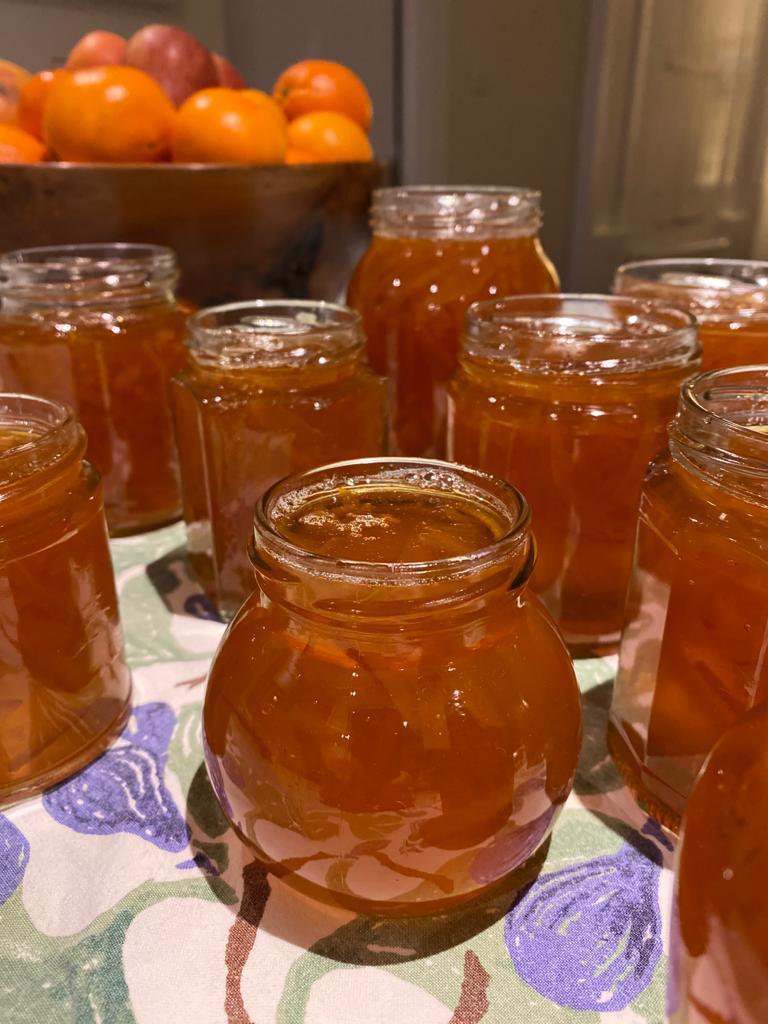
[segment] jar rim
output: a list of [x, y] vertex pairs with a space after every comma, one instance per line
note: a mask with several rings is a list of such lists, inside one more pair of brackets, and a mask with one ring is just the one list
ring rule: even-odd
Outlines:
[[[284, 563], [320, 574], [325, 578], [350, 582], [357, 581], [402, 587], [427, 582], [464, 578], [504, 560], [516, 551], [530, 534], [530, 509], [523, 494], [507, 481], [478, 469], [441, 460], [400, 457], [373, 457], [330, 464], [287, 476], [268, 489], [257, 503], [254, 518], [254, 542]], [[278, 502], [282, 499], [297, 509], [317, 493], [331, 493], [340, 486], [375, 483], [377, 479], [384, 485], [419, 487], [424, 480], [432, 486], [428, 489], [468, 495], [505, 516], [509, 524], [508, 530], [490, 545], [461, 555], [426, 561], [402, 562], [385, 562], [337, 558], [307, 550], [285, 537], [274, 525], [272, 519]], [[451, 481], [457, 486], [444, 486]]]
[[292, 299], [256, 299], [210, 307], [198, 311], [188, 319], [188, 345], [195, 361], [207, 366], [232, 371], [254, 369], [285, 369], [312, 366], [321, 367], [351, 358], [362, 351], [364, 340], [361, 315], [345, 305], [318, 300]]
[[593, 375], [622, 375], [663, 370], [696, 363], [701, 351], [695, 319], [689, 312], [674, 306], [632, 297], [586, 293], [538, 293], [505, 297], [473, 303], [467, 311], [461, 357], [486, 362], [498, 368], [522, 372], [585, 377]]
[[174, 286], [178, 278], [177, 257], [170, 247], [144, 243], [116, 242], [112, 243], [82, 243], [22, 248], [0, 254], [0, 295], [59, 305], [67, 300], [77, 304], [133, 296], [141, 293]]
[[391, 186], [374, 190], [372, 199], [371, 222], [375, 234], [448, 239], [454, 237], [479, 238], [501, 236], [534, 235], [541, 226], [541, 191], [521, 186], [469, 185], [429, 185]]
[[61, 448], [71, 449], [77, 445], [78, 439], [85, 446], [84, 435], [71, 409], [65, 404], [36, 395], [12, 392], [0, 392], [0, 429], [11, 424], [24, 424], [42, 427], [39, 433], [18, 444], [0, 451], [0, 481], [6, 484], [16, 482], [32, 472], [56, 461], [62, 456]]

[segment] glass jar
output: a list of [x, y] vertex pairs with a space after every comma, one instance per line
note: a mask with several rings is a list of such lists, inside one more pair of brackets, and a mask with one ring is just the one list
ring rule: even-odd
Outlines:
[[505, 877], [529, 860], [544, 841], [571, 788], [580, 742], [580, 703], [572, 665], [552, 620], [527, 586], [535, 555], [525, 500], [512, 487], [485, 474], [439, 461], [368, 460], [325, 467], [278, 483], [260, 500], [255, 517], [253, 558], [258, 584], [226, 632], [211, 667], [204, 709], [204, 742], [212, 783], [233, 826], [267, 867], [312, 893], [375, 912], [434, 910], [468, 897]]
[[464, 317], [468, 306], [475, 300], [518, 293], [555, 291], [558, 285], [556, 272], [544, 253], [537, 235], [541, 225], [540, 193], [522, 188], [463, 188], [425, 186], [381, 189], [374, 193], [372, 212], [373, 242], [352, 276], [347, 301], [362, 313], [371, 366], [390, 380], [390, 449], [393, 453], [441, 457], [445, 452], [445, 387], [455, 369]]
[[668, 997], [670, 1024], [764, 1024], [768, 1019], [768, 897], [765, 883], [768, 876], [768, 845], [765, 840], [768, 817], [768, 707], [763, 706], [747, 714], [718, 741], [692, 792], [685, 811], [677, 859]]
[[85, 434], [66, 408], [42, 398], [0, 393], [0, 806], [71, 776], [101, 752], [122, 727], [129, 714], [130, 676], [123, 659], [122, 638], [99, 477], [83, 459], [86, 443]]
[[653, 815], [675, 830], [702, 761], [727, 727], [768, 695], [768, 606], [765, 599], [768, 575], [768, 366], [716, 370], [696, 377], [682, 388], [678, 413], [670, 429], [669, 451], [651, 464], [643, 487], [635, 560], [610, 721], [609, 742], [614, 757], [630, 785]]
[[230, 618], [255, 586], [247, 551], [256, 502], [267, 488], [286, 475], [337, 460], [382, 454], [386, 431], [386, 390], [384, 382], [372, 374], [364, 362], [364, 343], [359, 314], [343, 306], [314, 301], [262, 300], [216, 307], [199, 312], [189, 320], [190, 366], [172, 384], [172, 403], [182, 474], [183, 500], [190, 560], [207, 595], [222, 615]]
[[167, 394], [169, 377], [187, 362], [182, 336], [187, 312], [173, 299], [177, 273], [175, 255], [168, 249], [150, 245], [102, 244], [17, 250], [0, 258], [0, 384], [7, 389], [35, 393], [72, 407], [88, 435], [88, 459], [102, 475], [107, 522], [113, 536], [154, 528], [180, 517], [178, 475]]
[[709, 259], [666, 259], [629, 263], [617, 268], [613, 290], [619, 294], [658, 299], [665, 303], [686, 309], [697, 318], [702, 348], [702, 370], [768, 362], [768, 261]]
[[666, 428], [674, 413], [680, 384], [699, 365], [695, 325], [689, 314], [638, 300], [586, 295], [523, 296], [476, 304], [469, 311], [458, 371], [449, 392], [449, 457], [503, 477], [523, 490], [531, 506], [540, 555], [532, 582], [575, 652], [606, 651], [617, 644], [623, 621], [625, 593], [630, 572], [640, 490], [648, 461], [666, 446]]

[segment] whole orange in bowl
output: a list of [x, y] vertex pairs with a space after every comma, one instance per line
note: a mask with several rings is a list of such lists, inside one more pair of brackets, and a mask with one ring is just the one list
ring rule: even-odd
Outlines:
[[42, 160], [45, 150], [43, 143], [32, 135], [15, 126], [6, 124], [0, 124], [0, 163], [4, 164], [13, 163], [37, 163]]
[[280, 75], [273, 89], [274, 98], [282, 107], [289, 121], [308, 113], [320, 111], [332, 111], [346, 115], [367, 131], [372, 117], [372, 103], [364, 83], [351, 69], [339, 63], [326, 60], [305, 60], [292, 65]]
[[30, 77], [22, 87], [19, 97], [17, 113], [17, 125], [23, 130], [39, 138], [43, 137], [43, 121], [44, 111], [53, 85], [56, 80], [67, 73], [63, 68], [54, 70], [44, 70]]
[[288, 122], [282, 109], [272, 96], [261, 90], [257, 89], [242, 89], [239, 94], [243, 97], [248, 99], [261, 108], [269, 111], [283, 131], [286, 131]]
[[302, 115], [288, 124], [289, 163], [352, 162], [369, 161], [373, 159], [373, 152], [369, 139], [359, 124], [344, 115], [330, 111], [319, 111]]
[[50, 91], [43, 119], [43, 134], [45, 140], [58, 159], [66, 161], [119, 163], [154, 162], [165, 158], [169, 152], [173, 129], [175, 109], [161, 87], [148, 75], [137, 69], [125, 66], [106, 66], [71, 71], [55, 81]]
[[245, 96], [242, 91], [221, 87], [213, 87], [196, 92], [184, 102], [177, 112], [173, 143], [173, 158], [175, 162], [194, 163], [271, 164], [283, 163], [286, 149], [286, 129], [269, 107]]
[[19, 95], [26, 81], [31, 77], [30, 73], [18, 65], [6, 60], [0, 60], [0, 123], [14, 123], [16, 118]]

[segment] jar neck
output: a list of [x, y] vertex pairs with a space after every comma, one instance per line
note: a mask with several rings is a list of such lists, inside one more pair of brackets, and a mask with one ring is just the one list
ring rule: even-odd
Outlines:
[[[252, 558], [259, 586], [269, 599], [291, 607], [296, 614], [357, 628], [391, 630], [396, 619], [398, 629], [418, 626], [441, 617], [455, 620], [479, 615], [495, 600], [523, 593], [535, 565], [535, 547], [529, 526], [529, 513], [524, 499], [514, 488], [500, 480], [464, 467], [426, 460], [374, 459], [326, 467], [279, 482], [260, 500], [255, 518]], [[504, 534], [484, 548], [436, 561], [396, 562], [345, 560], [300, 547], [283, 536], [279, 523], [283, 515], [301, 515], [304, 508], [315, 509], [318, 497], [329, 498], [328, 509], [364, 488], [379, 516], [393, 520], [391, 494], [410, 500], [448, 501], [458, 492], [477, 500], [481, 515], [498, 516]], [[373, 516], [368, 512], [353, 521], [352, 530], [365, 529]], [[351, 522], [346, 505], [340, 512], [342, 524]], [[328, 512], [313, 512], [315, 523]]]
[[768, 366], [753, 366], [711, 371], [693, 378], [682, 387], [678, 411], [669, 431], [671, 457], [682, 468], [696, 477], [741, 499], [768, 508]]
[[62, 498], [74, 485], [81, 472], [86, 446], [86, 437], [82, 428], [65, 406], [35, 396], [0, 393], [0, 530], [19, 521], [26, 521], [37, 512], [57, 508]]
[[307, 389], [349, 377], [360, 368], [363, 360], [364, 338], [359, 314], [347, 307], [329, 303], [298, 300], [271, 301], [259, 300], [248, 303], [237, 303], [203, 310], [190, 318], [188, 342], [193, 367], [200, 379], [211, 384], [236, 388]]
[[523, 188], [441, 187], [415, 186], [380, 189], [374, 192], [371, 213], [371, 225], [375, 236], [419, 239], [460, 240], [467, 241], [500, 238], [535, 237], [540, 229], [542, 222], [539, 192]]
[[178, 277], [177, 263], [172, 251], [163, 247], [124, 244], [98, 246], [78, 245], [20, 250], [9, 253], [0, 258], [0, 294], [6, 312], [18, 312], [30, 309], [97, 309], [172, 302]]

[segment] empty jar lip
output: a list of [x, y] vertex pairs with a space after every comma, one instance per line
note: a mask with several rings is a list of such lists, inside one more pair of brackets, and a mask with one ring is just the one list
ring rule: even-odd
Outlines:
[[4, 450], [0, 450], [0, 485], [12, 484], [42, 468], [63, 460], [77, 448], [84, 449], [85, 441], [83, 432], [69, 407], [58, 402], [25, 393], [0, 392], [0, 431], [7, 427], [31, 428], [37, 431], [29, 439]]
[[345, 305], [313, 300], [277, 300], [263, 299], [211, 307], [199, 311], [188, 319], [188, 344], [195, 360], [205, 365], [227, 370], [262, 368], [266, 369], [320, 367], [344, 361], [360, 353], [364, 343], [361, 315]]
[[45, 304], [85, 303], [122, 297], [134, 298], [144, 293], [174, 286], [178, 277], [177, 261], [174, 252], [165, 246], [119, 242], [36, 247], [14, 250], [0, 256], [0, 294], [7, 299], [27, 298]]
[[618, 294], [656, 297], [672, 304], [682, 305], [703, 321], [727, 320], [735, 316], [757, 319], [768, 319], [768, 261], [707, 257], [694, 259], [682, 258], [666, 258], [628, 262], [618, 267], [615, 273], [613, 291]]
[[540, 191], [524, 187], [461, 185], [415, 185], [381, 188], [373, 192], [371, 221], [374, 233], [404, 237], [475, 238], [536, 234], [542, 224]]
[[461, 360], [476, 361], [515, 371], [582, 376], [597, 374], [633, 374], [694, 364], [700, 354], [696, 322], [691, 314], [681, 309], [642, 299], [596, 294], [553, 293], [514, 296], [474, 303], [468, 309]]
[[[290, 475], [269, 488], [257, 503], [254, 520], [254, 539], [256, 550], [271, 555], [282, 564], [329, 579], [350, 582], [358, 581], [399, 587], [464, 578], [502, 562], [519, 550], [529, 537], [530, 513], [526, 499], [513, 485], [488, 473], [462, 465], [431, 459], [386, 457], [362, 459], [325, 465], [307, 472]], [[297, 511], [315, 496], [361, 485], [368, 487], [378, 485], [384, 488], [404, 487], [463, 494], [507, 519], [509, 527], [506, 533], [491, 544], [465, 554], [427, 561], [385, 562], [337, 558], [309, 551], [286, 538], [275, 525], [275, 517]]]

